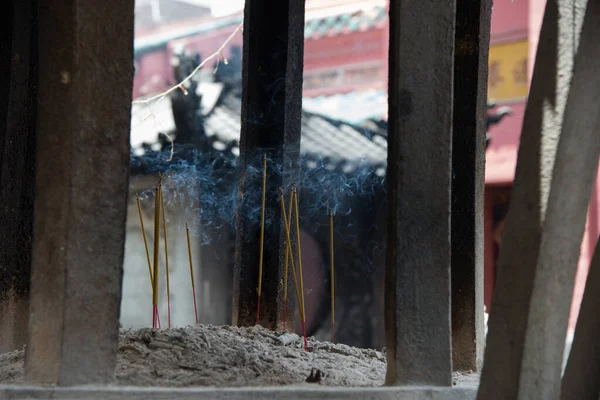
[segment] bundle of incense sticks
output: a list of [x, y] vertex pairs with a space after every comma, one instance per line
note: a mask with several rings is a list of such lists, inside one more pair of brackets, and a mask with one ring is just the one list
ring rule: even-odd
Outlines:
[[190, 236], [188, 224], [186, 222], [186, 231], [188, 250], [190, 270], [191, 284], [193, 296], [194, 307], [196, 324], [198, 324], [198, 315], [196, 297], [194, 278], [194, 274], [192, 258], [192, 254]]
[[[152, 265], [149, 252], [143, 218], [141, 207], [141, 202], [139, 196], [136, 196], [137, 204], [140, 221], [141, 228], [145, 249], [146, 254], [151, 286], [152, 293], [154, 293], [154, 283], [152, 271]], [[158, 326], [160, 326], [160, 319], [157, 313], [156, 317], [158, 321]], [[154, 323], [154, 309], [153, 307], [153, 325]]]
[[[284, 218], [284, 225], [286, 236], [286, 251], [290, 256], [291, 266], [297, 302], [304, 334], [304, 348], [307, 352], [308, 349], [305, 326], [306, 326], [305, 310], [303, 298], [300, 292], [301, 290], [299, 286], [295, 268], [291, 245], [290, 229], [291, 215], [291, 210], [290, 213], [290, 219]], [[285, 203], [283, 191], [280, 187], [280, 199], [282, 211], [282, 215], [286, 215]], [[293, 192], [289, 197], [293, 201]], [[292, 204], [291, 200], [289, 204]], [[287, 273], [286, 278], [287, 280]]]
[[168, 327], [171, 328], [171, 315], [170, 292], [169, 265], [168, 248], [166, 217], [164, 201], [164, 194], [162, 186], [159, 186], [160, 190], [160, 198], [161, 208], [163, 227], [164, 245], [165, 251], [165, 259], [166, 281], [167, 300], [168, 322]]
[[259, 266], [258, 289], [257, 309], [256, 322], [257, 326], [259, 324], [260, 316], [261, 295], [262, 291], [262, 275], [263, 267], [264, 245], [265, 212], [266, 194], [267, 166], [267, 158], [266, 153], [263, 158], [263, 171], [262, 194], [261, 223], [260, 240]]

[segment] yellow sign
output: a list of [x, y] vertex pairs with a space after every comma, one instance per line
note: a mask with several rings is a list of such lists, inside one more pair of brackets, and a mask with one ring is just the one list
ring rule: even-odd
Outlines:
[[489, 55], [488, 88], [488, 98], [493, 102], [497, 101], [523, 98], [527, 96], [528, 92], [528, 71], [527, 67], [528, 53], [528, 41], [523, 41], [494, 45], [490, 46]]

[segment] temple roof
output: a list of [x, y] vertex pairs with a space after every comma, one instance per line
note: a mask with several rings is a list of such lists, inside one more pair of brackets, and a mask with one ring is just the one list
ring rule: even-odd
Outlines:
[[[376, 172], [383, 176], [387, 158], [387, 132], [379, 120], [365, 121], [362, 126], [304, 110], [302, 114], [301, 141], [301, 153], [309, 168], [311, 164], [324, 163], [329, 168], [351, 172], [355, 164], [366, 163], [382, 168]], [[204, 132], [211, 142], [216, 151], [230, 151], [236, 157], [239, 153], [238, 143], [241, 125], [241, 86], [218, 83], [201, 83], [196, 91], [202, 95], [201, 111], [203, 118]], [[166, 132], [175, 136], [175, 124], [171, 107], [171, 99], [167, 97], [149, 106], [142, 104], [134, 104], [132, 108], [131, 143], [133, 155], [140, 157], [149, 151], [160, 151], [168, 145], [160, 132]]]

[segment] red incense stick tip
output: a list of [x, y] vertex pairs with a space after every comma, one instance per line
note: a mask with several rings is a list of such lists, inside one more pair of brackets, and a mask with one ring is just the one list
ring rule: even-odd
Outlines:
[[154, 306], [155, 310], [156, 320], [156, 327], [159, 329], [161, 329], [160, 317], [159, 315], [158, 306]]
[[302, 326], [304, 338], [304, 350], [307, 351], [308, 351], [307, 339], [306, 334], [306, 326], [305, 321], [302, 321]]

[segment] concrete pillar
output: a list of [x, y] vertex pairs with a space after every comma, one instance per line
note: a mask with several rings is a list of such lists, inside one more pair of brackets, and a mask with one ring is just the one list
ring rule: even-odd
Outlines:
[[28, 313], [31, 253], [32, 243], [34, 187], [35, 171], [35, 134], [37, 110], [37, 1], [16, 1], [8, 0], [0, 8], [3, 30], [0, 40], [0, 86], [2, 90], [0, 105], [0, 319], [0, 352], [11, 351], [26, 344]]
[[39, 384], [75, 385], [109, 382], [113, 378], [116, 355], [124, 248], [130, 153], [129, 137], [133, 71], [133, 40], [134, 0], [108, 0], [101, 2], [84, 2], [76, 0], [48, 0], [41, 3], [39, 9], [39, 113], [37, 139], [37, 166], [29, 332], [25, 365], [27, 382]]
[[545, 221], [540, 243], [540, 252], [536, 268], [529, 311], [519, 391], [519, 399], [559, 399], [564, 349], [581, 246], [591, 194], [595, 181], [600, 150], [600, 120], [597, 115], [600, 105], [600, 75], [600, 47], [597, 42], [600, 32], [600, 2], [591, 0], [588, 4], [585, 16], [571, 83], [563, 120], [563, 125], [557, 150]]
[[[278, 188], [296, 184], [298, 175], [300, 146], [304, 29], [304, 0], [282, 0], [275, 2], [263, 0], [247, 0], [245, 8], [243, 40], [242, 107], [239, 167], [240, 173], [239, 184], [236, 244], [236, 259], [234, 268], [233, 309], [233, 323], [237, 325], [252, 325], [256, 324], [259, 259], [260, 220], [263, 154], [267, 154], [268, 160], [265, 239], [260, 324], [271, 329], [282, 325], [283, 293], [283, 263], [285, 244], [285, 237], [281, 215]], [[288, 326], [293, 329], [294, 313], [288, 313]], [[288, 302], [294, 305], [295, 297], [292, 292], [288, 291]]]
[[490, 315], [484, 362], [478, 395], [478, 399], [501, 398], [517, 398], [519, 389], [526, 331], [529, 317], [529, 309], [536, 268], [540, 252], [540, 240], [544, 224], [557, 146], [559, 141], [565, 106], [570, 85], [575, 51], [575, 25], [574, 0], [548, 0], [544, 16], [526, 111], [524, 117], [510, 207], [506, 220], [503, 244], [498, 263], [497, 278]]
[[488, 57], [490, 36], [491, 0], [457, 0], [454, 65], [454, 103], [461, 105], [453, 109], [452, 164], [453, 173], [452, 186], [451, 239], [452, 339], [453, 368], [459, 371], [479, 370], [483, 362], [483, 351], [485, 342], [483, 285], [484, 265], [484, 203], [485, 181], [485, 144], [486, 136]]
[[450, 317], [450, 231], [454, 55], [455, 1], [446, 2], [442, 8], [437, 1], [400, 1], [390, 2], [388, 170], [387, 174], [389, 214], [385, 294], [386, 341], [388, 354], [386, 383], [392, 385], [452, 385], [452, 371]]

